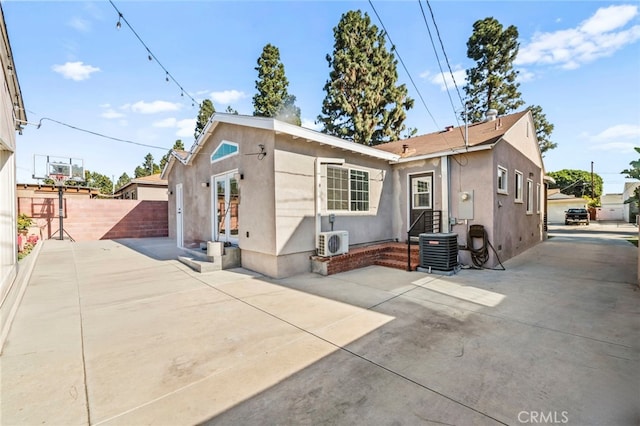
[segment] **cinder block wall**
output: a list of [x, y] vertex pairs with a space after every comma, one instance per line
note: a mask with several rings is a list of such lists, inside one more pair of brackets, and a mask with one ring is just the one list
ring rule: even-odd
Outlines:
[[[168, 214], [167, 201], [158, 201], [74, 198], [70, 197], [63, 199], [63, 223], [64, 233], [77, 241], [126, 238], [163, 237], [168, 236]], [[47, 198], [19, 197], [18, 202], [18, 214], [24, 213], [35, 220], [42, 239], [59, 238], [59, 206], [57, 198]]]

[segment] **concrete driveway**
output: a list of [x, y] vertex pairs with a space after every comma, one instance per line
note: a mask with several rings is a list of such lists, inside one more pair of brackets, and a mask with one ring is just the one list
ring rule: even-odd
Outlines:
[[327, 277], [310, 274], [274, 281], [242, 269], [197, 275], [174, 259], [177, 254], [170, 239], [157, 239], [86, 242], [45, 241], [0, 360], [2, 369], [1, 424], [334, 424], [530, 424], [623, 425], [640, 423], [640, 293], [636, 284], [637, 248], [625, 240], [626, 235], [637, 235], [636, 227], [592, 226], [573, 235], [560, 227], [549, 230], [553, 238], [505, 263], [507, 271], [465, 270], [451, 277], [371, 267]]

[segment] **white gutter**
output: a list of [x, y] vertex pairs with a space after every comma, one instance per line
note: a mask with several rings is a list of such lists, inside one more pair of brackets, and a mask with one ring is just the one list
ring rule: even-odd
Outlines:
[[473, 147], [466, 149], [456, 150], [452, 149], [448, 151], [443, 151], [436, 153], [427, 154], [419, 156], [415, 156], [403, 158], [395, 161], [390, 161], [389, 164], [398, 164], [429, 159], [437, 158], [447, 156], [479, 151], [490, 150], [495, 146], [495, 143], [490, 145], [481, 145]]
[[316, 198], [315, 209], [315, 245], [316, 249], [319, 249], [319, 235], [321, 231], [321, 222], [322, 200], [321, 196], [322, 192], [322, 182], [321, 173], [323, 164], [331, 164], [342, 165], [346, 162], [344, 159], [320, 157], [316, 157], [315, 162], [315, 194]]

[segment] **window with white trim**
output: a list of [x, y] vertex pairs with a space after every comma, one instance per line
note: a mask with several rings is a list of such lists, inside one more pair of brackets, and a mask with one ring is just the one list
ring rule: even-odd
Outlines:
[[238, 151], [238, 144], [232, 142], [226, 141], [222, 141], [218, 147], [214, 151], [211, 156], [211, 163], [217, 162], [232, 156], [237, 155]]
[[527, 178], [526, 195], [526, 213], [528, 214], [532, 214], [533, 212], [533, 184], [532, 180], [528, 179]]
[[358, 211], [369, 211], [369, 173], [366, 171], [331, 166], [327, 166], [327, 210]]
[[504, 194], [508, 194], [508, 189], [507, 185], [508, 179], [508, 172], [506, 168], [499, 166], [498, 165], [497, 174], [497, 192], [500, 193]]
[[541, 205], [542, 197], [541, 186], [539, 183], [535, 185], [537, 185], [537, 189], [536, 193], [537, 195], [536, 212], [539, 214], [541, 210]]
[[515, 184], [514, 188], [515, 192], [514, 199], [515, 202], [522, 203], [523, 201], [523, 173], [516, 170], [515, 173]]

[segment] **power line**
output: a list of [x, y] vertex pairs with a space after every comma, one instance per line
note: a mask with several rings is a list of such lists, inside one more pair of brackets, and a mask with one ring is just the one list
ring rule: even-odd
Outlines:
[[119, 138], [110, 136], [97, 132], [85, 129], [47, 117], [44, 117], [40, 119], [37, 129], [41, 127], [43, 121], [47, 120], [72, 129], [94, 135], [100, 137], [116, 141], [151, 148], [166, 151], [170, 148], [156, 146]]
[[109, 2], [118, 14], [118, 21], [116, 26], [119, 30], [123, 21], [132, 32], [147, 51], [149, 61], [154, 60], [162, 69], [165, 73], [165, 77], [166, 81], [172, 80], [179, 88], [181, 92], [181, 96], [186, 96], [191, 99], [192, 103], [192, 107], [199, 103], [187, 92], [185, 91], [183, 87], [174, 77], [167, 69], [158, 59], [148, 46], [142, 39], [124, 16], [122, 12], [116, 7], [112, 0], [109, 0]]
[[424, 107], [438, 129], [440, 128], [435, 119], [433, 115], [427, 106], [425, 101], [407, 68], [403, 60], [391, 38], [386, 28], [373, 4], [371, 0], [368, 0], [368, 2], [381, 25], [388, 39], [391, 44], [391, 48], [396, 54], [405, 71], [418, 95]]

